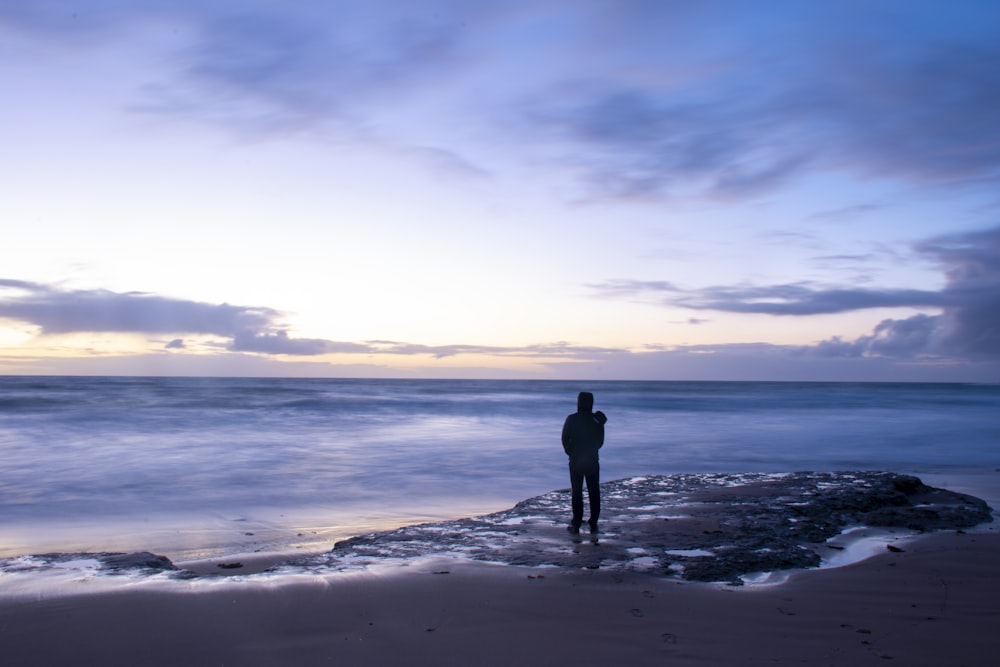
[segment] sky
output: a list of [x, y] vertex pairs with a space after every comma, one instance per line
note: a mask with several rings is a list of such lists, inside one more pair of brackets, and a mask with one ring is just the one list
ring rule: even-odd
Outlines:
[[991, 0], [682, 1], [678, 0], [347, 0], [0, 0], [0, 374], [711, 380], [1000, 381], [1000, 4]]

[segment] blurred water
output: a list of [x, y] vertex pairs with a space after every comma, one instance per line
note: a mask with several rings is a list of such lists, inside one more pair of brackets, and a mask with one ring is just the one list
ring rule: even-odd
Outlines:
[[673, 472], [881, 469], [939, 475], [1000, 470], [1000, 385], [799, 383], [310, 380], [306, 379], [1, 377], [0, 382], [0, 555], [57, 548], [125, 549], [157, 547], [191, 553], [286, 547], [353, 533], [364, 528], [503, 509], [524, 498], [568, 485], [558, 433], [581, 388], [596, 393], [596, 405], [610, 417], [602, 463], [602, 478]]

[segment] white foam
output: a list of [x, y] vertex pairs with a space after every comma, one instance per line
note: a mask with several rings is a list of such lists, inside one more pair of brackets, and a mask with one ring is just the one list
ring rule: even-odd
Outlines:
[[630, 561], [629, 566], [632, 569], [638, 571], [646, 571], [655, 570], [661, 567], [660, 563], [658, 559], [650, 556], [641, 556]]
[[529, 517], [514, 517], [502, 521], [497, 524], [500, 525], [520, 525], [524, 523]]
[[688, 549], [684, 550], [668, 550], [666, 553], [673, 556], [692, 557], [716, 557], [713, 552], [701, 549]]
[[[827, 546], [820, 546], [821, 563], [818, 569], [831, 569], [847, 566], [886, 552], [888, 544], [902, 543], [914, 537], [914, 533], [901, 533], [886, 529], [871, 528], [864, 526], [855, 526], [846, 529], [836, 536], [826, 541], [825, 545], [831, 545], [836, 548], [832, 549]], [[776, 572], [760, 572], [743, 575], [740, 579], [748, 586], [756, 587], [775, 586], [786, 582], [795, 570], [783, 570]]]
[[62, 569], [82, 571], [94, 571], [101, 568], [102, 564], [99, 560], [90, 558], [77, 559], [54, 563], [51, 567]]
[[752, 587], [757, 587], [774, 586], [779, 585], [787, 581], [791, 574], [789, 570], [774, 572], [765, 572], [751, 573], [744, 575], [739, 579], [746, 585]]
[[[820, 554], [821, 558], [820, 569], [827, 569], [847, 566], [886, 552], [887, 546], [893, 543], [901, 542], [913, 537], [914, 533], [902, 533], [886, 529], [879, 529], [860, 526], [855, 526], [844, 530], [838, 535], [826, 541], [826, 546]], [[830, 545], [840, 548], [831, 550]]]

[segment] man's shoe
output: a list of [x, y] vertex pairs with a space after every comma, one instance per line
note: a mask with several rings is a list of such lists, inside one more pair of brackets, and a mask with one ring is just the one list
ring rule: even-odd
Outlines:
[[580, 529], [579, 526], [572, 525], [568, 525], [570, 526], [567, 526], [567, 531], [571, 534], [575, 535], [580, 533]]

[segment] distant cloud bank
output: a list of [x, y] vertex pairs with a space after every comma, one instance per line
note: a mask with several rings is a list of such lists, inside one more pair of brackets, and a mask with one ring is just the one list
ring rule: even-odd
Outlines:
[[[305, 357], [342, 354], [427, 356], [440, 359], [460, 355], [534, 358], [540, 360], [618, 364], [655, 356], [674, 359], [701, 354], [813, 356], [827, 358], [887, 358], [907, 360], [935, 359], [959, 361], [1000, 359], [1000, 228], [940, 237], [918, 244], [917, 250], [940, 263], [948, 282], [940, 291], [893, 289], [880, 290], [824, 289], [808, 285], [715, 287], [687, 291], [665, 281], [614, 281], [595, 286], [606, 296], [629, 298], [655, 296], [663, 305], [702, 311], [717, 311], [798, 317], [871, 308], [900, 307], [934, 308], [941, 313], [882, 320], [871, 334], [850, 341], [834, 336], [813, 346], [781, 346], [758, 344], [687, 346], [668, 351], [656, 346], [638, 353], [623, 349], [574, 345], [564, 342], [514, 347], [462, 344], [432, 346], [388, 340], [354, 342], [292, 337], [281, 324], [281, 313], [273, 308], [196, 302], [135, 292], [119, 293], [103, 290], [65, 290], [55, 286], [11, 279], [0, 279], [0, 318], [28, 323], [40, 328], [42, 335], [81, 332], [106, 332], [177, 335], [206, 334], [226, 339], [222, 346], [231, 351], [270, 356]], [[173, 338], [164, 347], [171, 350], [186, 350], [184, 338]]]
[[1000, 226], [986, 230], [938, 237], [918, 244], [915, 250], [941, 265], [947, 284], [939, 291], [895, 289], [823, 288], [809, 284], [717, 286], [688, 290], [667, 281], [614, 280], [592, 286], [600, 293], [613, 298], [652, 298], [663, 305], [705, 311], [765, 314], [779, 316], [803, 316], [846, 312], [866, 309], [903, 307], [938, 309], [940, 314], [920, 314], [904, 319], [887, 319], [878, 324], [872, 334], [849, 342], [835, 336], [812, 348], [823, 356], [859, 357], [868, 355], [898, 357], [936, 356], [969, 359], [979, 357], [1000, 358]]
[[[578, 346], [563, 342], [523, 346], [494, 346], [461, 344], [433, 346], [386, 340], [351, 342], [291, 337], [281, 323], [281, 312], [270, 308], [206, 303], [165, 297], [139, 292], [118, 293], [106, 290], [66, 290], [55, 286], [12, 279], [0, 279], [0, 318], [31, 324], [39, 328], [42, 334], [95, 333], [106, 332], [144, 334], [208, 334], [227, 339], [225, 346], [228, 350], [266, 355], [309, 356], [344, 354], [426, 356], [438, 358], [472, 354], [503, 357], [566, 358], [592, 359], [623, 351], [613, 348]], [[183, 338], [174, 338], [165, 345], [166, 349], [181, 350], [187, 347]]]

